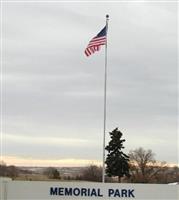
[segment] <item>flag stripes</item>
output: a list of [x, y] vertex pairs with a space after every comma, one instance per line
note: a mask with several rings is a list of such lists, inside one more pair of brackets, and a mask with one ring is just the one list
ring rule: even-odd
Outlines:
[[97, 51], [99, 51], [100, 50], [102, 45], [105, 45], [107, 40], [106, 33], [106, 25], [98, 34], [98, 35], [93, 38], [89, 43], [86, 49], [85, 48], [85, 52], [86, 56], [89, 56]]

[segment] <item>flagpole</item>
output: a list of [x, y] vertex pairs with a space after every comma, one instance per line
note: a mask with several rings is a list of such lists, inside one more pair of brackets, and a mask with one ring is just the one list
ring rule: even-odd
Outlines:
[[108, 25], [109, 15], [106, 15], [106, 37], [105, 52], [105, 65], [104, 80], [104, 122], [103, 126], [104, 124], [103, 129], [103, 164], [102, 177], [102, 181], [104, 184], [105, 180], [105, 137], [106, 133], [105, 135], [106, 131], [106, 102], [107, 86], [107, 37]]

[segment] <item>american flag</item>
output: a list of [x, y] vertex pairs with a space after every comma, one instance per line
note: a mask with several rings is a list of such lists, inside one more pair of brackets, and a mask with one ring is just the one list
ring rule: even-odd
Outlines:
[[107, 40], [106, 34], [107, 36], [106, 26], [97, 34], [98, 35], [94, 37], [89, 43], [86, 49], [85, 48], [85, 52], [86, 56], [89, 56], [97, 51], [99, 51], [101, 47], [101, 45], [105, 45]]

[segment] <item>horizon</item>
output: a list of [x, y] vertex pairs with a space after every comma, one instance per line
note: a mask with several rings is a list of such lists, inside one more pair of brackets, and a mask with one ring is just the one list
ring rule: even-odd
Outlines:
[[[52, 160], [35, 160], [29, 159], [29, 161], [28, 163], [28, 159], [21, 160], [21, 159], [13, 160], [15, 159], [11, 157], [6, 160], [1, 160], [1, 164], [2, 163], [4, 162], [7, 166], [9, 165], [13, 165], [19, 167], [86, 167], [91, 165], [95, 165], [101, 167], [102, 167], [102, 161], [88, 160], [80, 160], [70, 159]], [[165, 161], [160, 161], [156, 160], [156, 165], [160, 165], [161, 164], [164, 162], [166, 162], [166, 165], [169, 167], [179, 167], [179, 164], [177, 163], [169, 163]], [[16, 161], [18, 160], [18, 162]]]

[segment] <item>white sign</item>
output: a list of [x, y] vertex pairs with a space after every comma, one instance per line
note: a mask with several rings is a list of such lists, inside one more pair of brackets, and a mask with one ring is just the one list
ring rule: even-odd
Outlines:
[[116, 199], [121, 200], [119, 199], [127, 200], [131, 199], [140, 200], [175, 200], [179, 199], [178, 195], [179, 193], [179, 186], [175, 185], [159, 184], [131, 184], [109, 183], [105, 183], [83, 182], [49, 182], [43, 181], [45, 182], [39, 181], [2, 181], [0, 191], [1, 196], [2, 196], [1, 200], [16, 200], [14, 199], [23, 200], [34, 200], [42, 199], [44, 200], [76, 199], [82, 200], [83, 199], [103, 199], [107, 200], [112, 199], [112, 200]]

